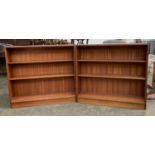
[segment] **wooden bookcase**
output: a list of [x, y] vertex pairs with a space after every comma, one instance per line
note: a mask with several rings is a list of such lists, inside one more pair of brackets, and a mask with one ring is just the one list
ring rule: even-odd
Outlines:
[[78, 72], [78, 80], [77, 78], [78, 86], [78, 102], [83, 103], [102, 105], [112, 106], [117, 107], [134, 108], [139, 109], [145, 109], [146, 103], [146, 90], [147, 68], [147, 48], [148, 48], [146, 44], [107, 44], [103, 45], [77, 45], [77, 58], [78, 66], [77, 64]]
[[21, 107], [37, 105], [42, 105], [56, 103], [75, 102], [110, 106], [119, 107], [141, 109], [145, 109], [146, 105], [146, 90], [147, 68], [147, 44], [106, 44], [102, 45], [76, 45], [78, 46], [68, 45], [42, 46], [12, 46], [6, 47], [5, 51], [7, 72], [9, 84], [9, 90], [11, 105], [13, 107]]
[[74, 46], [70, 45], [64, 45], [62, 46], [10, 46], [5, 49], [6, 63], [8, 76], [9, 86], [9, 90], [11, 105], [13, 107], [21, 107], [37, 105], [43, 105], [53, 103], [75, 102], [75, 63]]

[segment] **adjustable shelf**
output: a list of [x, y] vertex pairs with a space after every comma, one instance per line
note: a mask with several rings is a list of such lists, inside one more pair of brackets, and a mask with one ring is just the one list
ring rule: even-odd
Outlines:
[[18, 80], [23, 80], [36, 79], [42, 79], [53, 78], [57, 78], [68, 77], [72, 77], [75, 75], [73, 74], [67, 74], [65, 75], [49, 75], [35, 76], [21, 77], [16, 77], [10, 78], [11, 81]]
[[145, 63], [148, 61], [142, 60], [95, 60], [91, 59], [93, 60], [78, 60], [78, 62], [111, 62], [124, 63]]
[[75, 62], [72, 60], [49, 60], [45, 61], [35, 61], [27, 62], [29, 61], [25, 62], [27, 61], [23, 62], [22, 61], [20, 62], [21, 61], [17, 62], [8, 62], [9, 65], [20, 64], [18, 65], [23, 64], [37, 64], [42, 63], [40, 64], [45, 63], [58, 63], [61, 62], [61, 63], [65, 62], [63, 63], [68, 62]]
[[85, 74], [81, 74], [77, 76], [82, 77], [96, 78], [101, 78], [114, 79], [124, 79], [131, 80], [129, 79], [136, 80], [147, 80], [143, 77], [139, 77], [129, 76], [113, 75], [93, 75]]

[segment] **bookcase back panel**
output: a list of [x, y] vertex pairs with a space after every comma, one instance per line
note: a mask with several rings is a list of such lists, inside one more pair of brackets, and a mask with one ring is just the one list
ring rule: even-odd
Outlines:
[[79, 94], [85, 94], [96, 95], [111, 96], [115, 96], [132, 97], [140, 97], [144, 98], [145, 94], [144, 92], [145, 82], [143, 81], [132, 80], [108, 79], [90, 78], [80, 78], [80, 87]]
[[14, 77], [26, 77], [31, 76], [48, 75], [56, 75], [73, 74], [74, 76], [74, 71], [73, 62], [68, 62], [62, 63], [64, 62], [59, 62], [57, 63], [52, 63], [36, 64], [26, 64], [18, 65], [20, 64], [12, 65], [11, 68], [11, 76]]
[[108, 45], [110, 46], [97, 46], [79, 47], [79, 52], [78, 56], [79, 60], [146, 60], [146, 53], [147, 47], [145, 46], [139, 46], [138, 48], [134, 46], [112, 46]]
[[107, 62], [100, 63], [96, 62], [95, 63], [89, 62], [81, 62], [79, 65], [79, 74], [83, 74], [96, 75], [120, 75], [124, 76], [122, 75], [130, 76], [145, 77], [145, 66], [146, 68], [145, 64], [136, 64], [136, 65], [132, 63], [124, 63], [122, 66], [122, 63], [110, 62], [111, 63]]
[[56, 48], [56, 47], [51, 48], [47, 47], [36, 48], [32, 47], [34, 48], [13, 48], [8, 50], [10, 50], [9, 61], [12, 62], [26, 62], [37, 61], [41, 61], [58, 60], [72, 60], [73, 58], [73, 48], [71, 47]]

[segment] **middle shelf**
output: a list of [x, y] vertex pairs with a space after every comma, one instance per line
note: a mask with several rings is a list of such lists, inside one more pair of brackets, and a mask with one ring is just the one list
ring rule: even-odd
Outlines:
[[104, 78], [117, 79], [130, 79], [141, 80], [145, 80], [145, 78], [143, 77], [133, 76], [119, 75], [98, 75], [84, 74], [80, 74], [77, 76], [82, 77], [95, 78]]
[[106, 59], [108, 60], [96, 60], [90, 59], [92, 60], [83, 59], [82, 60], [78, 60], [78, 62], [106, 62], [119, 63], [146, 63], [146, 61], [144, 60], [120, 60], [122, 59], [118, 60], [120, 59], [115, 60], [111, 59], [113, 60], [108, 59], [110, 60]]
[[73, 62], [73, 60], [68, 60], [70, 59], [66, 60], [65, 59], [63, 60], [46, 60], [42, 61], [44, 60], [41, 61], [37, 60], [39, 61], [34, 60], [36, 61], [22, 61], [12, 62], [8, 62], [9, 65], [24, 64], [37, 64], [50, 63], [57, 63], [61, 62], [59, 63], [68, 62]]
[[34, 79], [38, 79], [51, 78], [55, 78], [68, 77], [72, 77], [75, 75], [73, 74], [66, 74], [62, 75], [58, 74], [59, 75], [46, 75], [34, 76], [20, 77], [14, 77], [10, 78], [11, 81], [18, 80], [23, 80]]

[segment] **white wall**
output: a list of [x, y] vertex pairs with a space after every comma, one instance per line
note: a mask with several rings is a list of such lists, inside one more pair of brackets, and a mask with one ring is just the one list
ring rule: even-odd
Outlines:
[[90, 39], [89, 42], [89, 44], [101, 44], [106, 40], [104, 39]]
[[[89, 44], [102, 44], [104, 41], [109, 40], [111, 39], [93, 39], [89, 39]], [[128, 43], [134, 43], [134, 39], [123, 39]], [[113, 40], [112, 38], [111, 41], [112, 40]], [[70, 41], [70, 40], [69, 39], [69, 41]]]
[[[90, 39], [89, 42], [89, 44], [102, 44], [104, 41], [109, 40], [111, 39]], [[128, 43], [134, 43], [135, 40], [133, 39], [123, 39]], [[113, 39], [112, 39], [110, 40], [115, 40]]]

